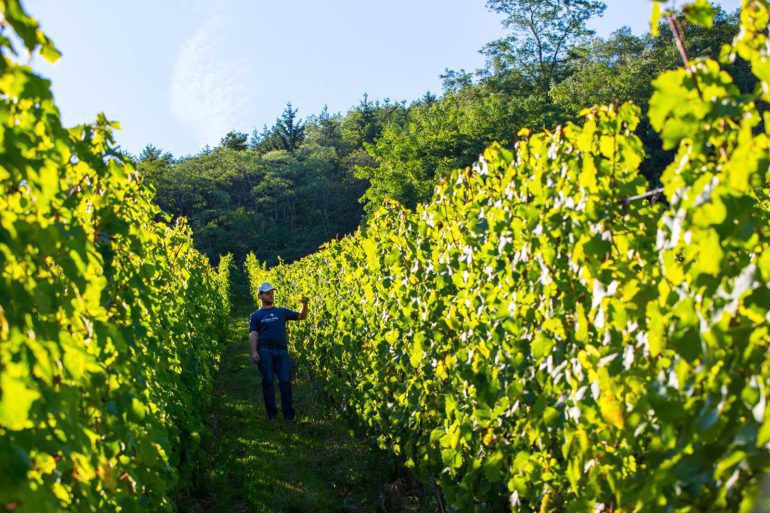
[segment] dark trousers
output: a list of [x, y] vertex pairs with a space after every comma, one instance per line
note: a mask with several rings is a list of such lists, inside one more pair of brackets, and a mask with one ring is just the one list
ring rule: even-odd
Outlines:
[[264, 347], [258, 349], [260, 360], [259, 367], [262, 378], [263, 395], [268, 418], [275, 418], [277, 414], [274, 379], [277, 375], [280, 391], [282, 413], [286, 419], [293, 419], [295, 415], [292, 404], [291, 375], [291, 364], [287, 350]]

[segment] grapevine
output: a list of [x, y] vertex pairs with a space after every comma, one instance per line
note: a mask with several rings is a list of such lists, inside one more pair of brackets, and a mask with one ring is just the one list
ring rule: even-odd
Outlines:
[[128, 159], [115, 150], [112, 129], [118, 126], [100, 115], [93, 124], [63, 128], [48, 82], [18, 60], [23, 50], [56, 61], [58, 51], [16, 0], [0, 1], [5, 34], [0, 41], [0, 270], [0, 509], [39, 513], [65, 511], [173, 511], [176, 492], [195, 464], [206, 397], [211, 387], [217, 343], [229, 300], [223, 293], [227, 269], [216, 277], [207, 260], [192, 247], [190, 230], [183, 220], [172, 224], [152, 202], [153, 193]]

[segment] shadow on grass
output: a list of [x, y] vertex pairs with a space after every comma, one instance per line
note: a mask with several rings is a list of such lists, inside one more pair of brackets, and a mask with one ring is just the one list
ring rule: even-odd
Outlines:
[[262, 400], [259, 370], [249, 361], [244, 319], [231, 324], [229, 341], [221, 356], [220, 369], [207, 423], [210, 431], [203, 442], [203, 451], [194, 480], [187, 492], [180, 497], [178, 511], [183, 512], [272, 512], [363, 512], [436, 511], [425, 500], [419, 501], [419, 488], [413, 484], [392, 455], [370, 447], [351, 436], [342, 420], [326, 414], [313, 399], [312, 385], [302, 372], [295, 372], [294, 395], [297, 420], [290, 423], [281, 418], [274, 421], [267, 421]]

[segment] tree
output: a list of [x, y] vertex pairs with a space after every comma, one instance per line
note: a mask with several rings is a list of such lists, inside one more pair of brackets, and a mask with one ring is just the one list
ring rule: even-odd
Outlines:
[[593, 33], [587, 26], [588, 20], [603, 13], [606, 7], [604, 3], [596, 0], [487, 0], [487, 7], [494, 12], [504, 15], [503, 25], [514, 32], [509, 36], [489, 43], [482, 51], [490, 60], [490, 66], [497, 72], [512, 68], [522, 70], [531, 77], [541, 92], [546, 91], [568, 49], [587, 36]]
[[438, 97], [431, 92], [427, 90], [421, 98], [417, 103], [430, 106], [436, 104], [438, 100]]
[[171, 153], [165, 152], [164, 153], [162, 149], [158, 148], [151, 144], [148, 144], [140, 153], [138, 157], [139, 162], [146, 162], [163, 161], [167, 164], [173, 162], [173, 157]]
[[342, 149], [342, 136], [340, 128], [340, 114], [331, 115], [328, 111], [328, 107], [325, 105], [321, 113], [317, 116], [311, 116], [306, 123], [306, 139], [305, 144], [315, 144], [319, 146], [331, 147], [335, 148], [339, 153]]
[[365, 211], [370, 215], [388, 199], [396, 200], [411, 210], [419, 203], [430, 200], [437, 181], [451, 171], [471, 164], [486, 145], [494, 139], [503, 141], [503, 137], [495, 137], [490, 126], [478, 122], [480, 118], [496, 122], [493, 106], [488, 101], [494, 97], [473, 98], [455, 93], [449, 93], [440, 101], [426, 96], [423, 100], [412, 105], [403, 120], [400, 116], [394, 116], [385, 124], [380, 137], [373, 143], [364, 146], [374, 163], [357, 164], [354, 175], [369, 182], [369, 187], [361, 199], [365, 204]]
[[442, 87], [445, 92], [458, 91], [466, 87], [469, 87], [473, 85], [473, 74], [462, 69], [458, 70], [445, 69], [444, 73], [440, 75], [442, 82]]
[[152, 183], [156, 183], [163, 178], [174, 164], [174, 159], [171, 153], [165, 152], [159, 148], [155, 147], [154, 145], [148, 144], [140, 153], [137, 159], [137, 167], [140, 173]]
[[298, 109], [294, 109], [289, 101], [281, 115], [270, 129], [264, 124], [261, 134], [254, 130], [251, 136], [249, 145], [259, 153], [262, 154], [277, 150], [284, 150], [290, 153], [294, 153], [298, 149], [305, 139], [305, 124], [297, 119]]
[[577, 119], [580, 110], [593, 105], [615, 103], [631, 100], [644, 107], [647, 100], [652, 93], [652, 86], [649, 80], [640, 80], [640, 76], [653, 76], [672, 63], [669, 59], [664, 63], [651, 51], [649, 38], [634, 35], [629, 28], [625, 27], [613, 33], [608, 39], [595, 38], [589, 43], [572, 51], [568, 64], [570, 76], [551, 87], [551, 98], [569, 118]]
[[236, 131], [230, 131], [222, 139], [220, 143], [220, 147], [222, 147], [237, 151], [245, 151], [248, 147], [247, 141], [248, 139], [248, 135], [244, 133]]
[[378, 122], [376, 112], [378, 105], [370, 101], [366, 92], [358, 106], [351, 110], [346, 117], [345, 129], [344, 130], [346, 138], [352, 142], [353, 146], [361, 146], [366, 143], [372, 144], [379, 137], [382, 128]]
[[264, 154], [270, 151], [276, 150], [281, 148], [281, 142], [275, 131], [275, 127], [270, 128], [266, 125], [263, 125], [262, 131], [258, 132], [254, 128], [248, 145], [259, 154]]
[[304, 139], [305, 135], [305, 128], [303, 123], [297, 119], [298, 110], [292, 108], [292, 104], [288, 102], [281, 116], [277, 121], [275, 127], [275, 131], [281, 143], [282, 149], [292, 153], [298, 148]]

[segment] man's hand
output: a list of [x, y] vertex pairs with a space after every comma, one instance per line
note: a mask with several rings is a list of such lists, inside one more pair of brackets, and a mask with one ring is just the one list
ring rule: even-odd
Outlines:
[[259, 364], [260, 362], [260, 357], [258, 352], [253, 352], [251, 355], [251, 359], [254, 364]]
[[308, 298], [305, 296], [301, 296], [299, 302], [304, 305], [307, 305], [308, 301]]

